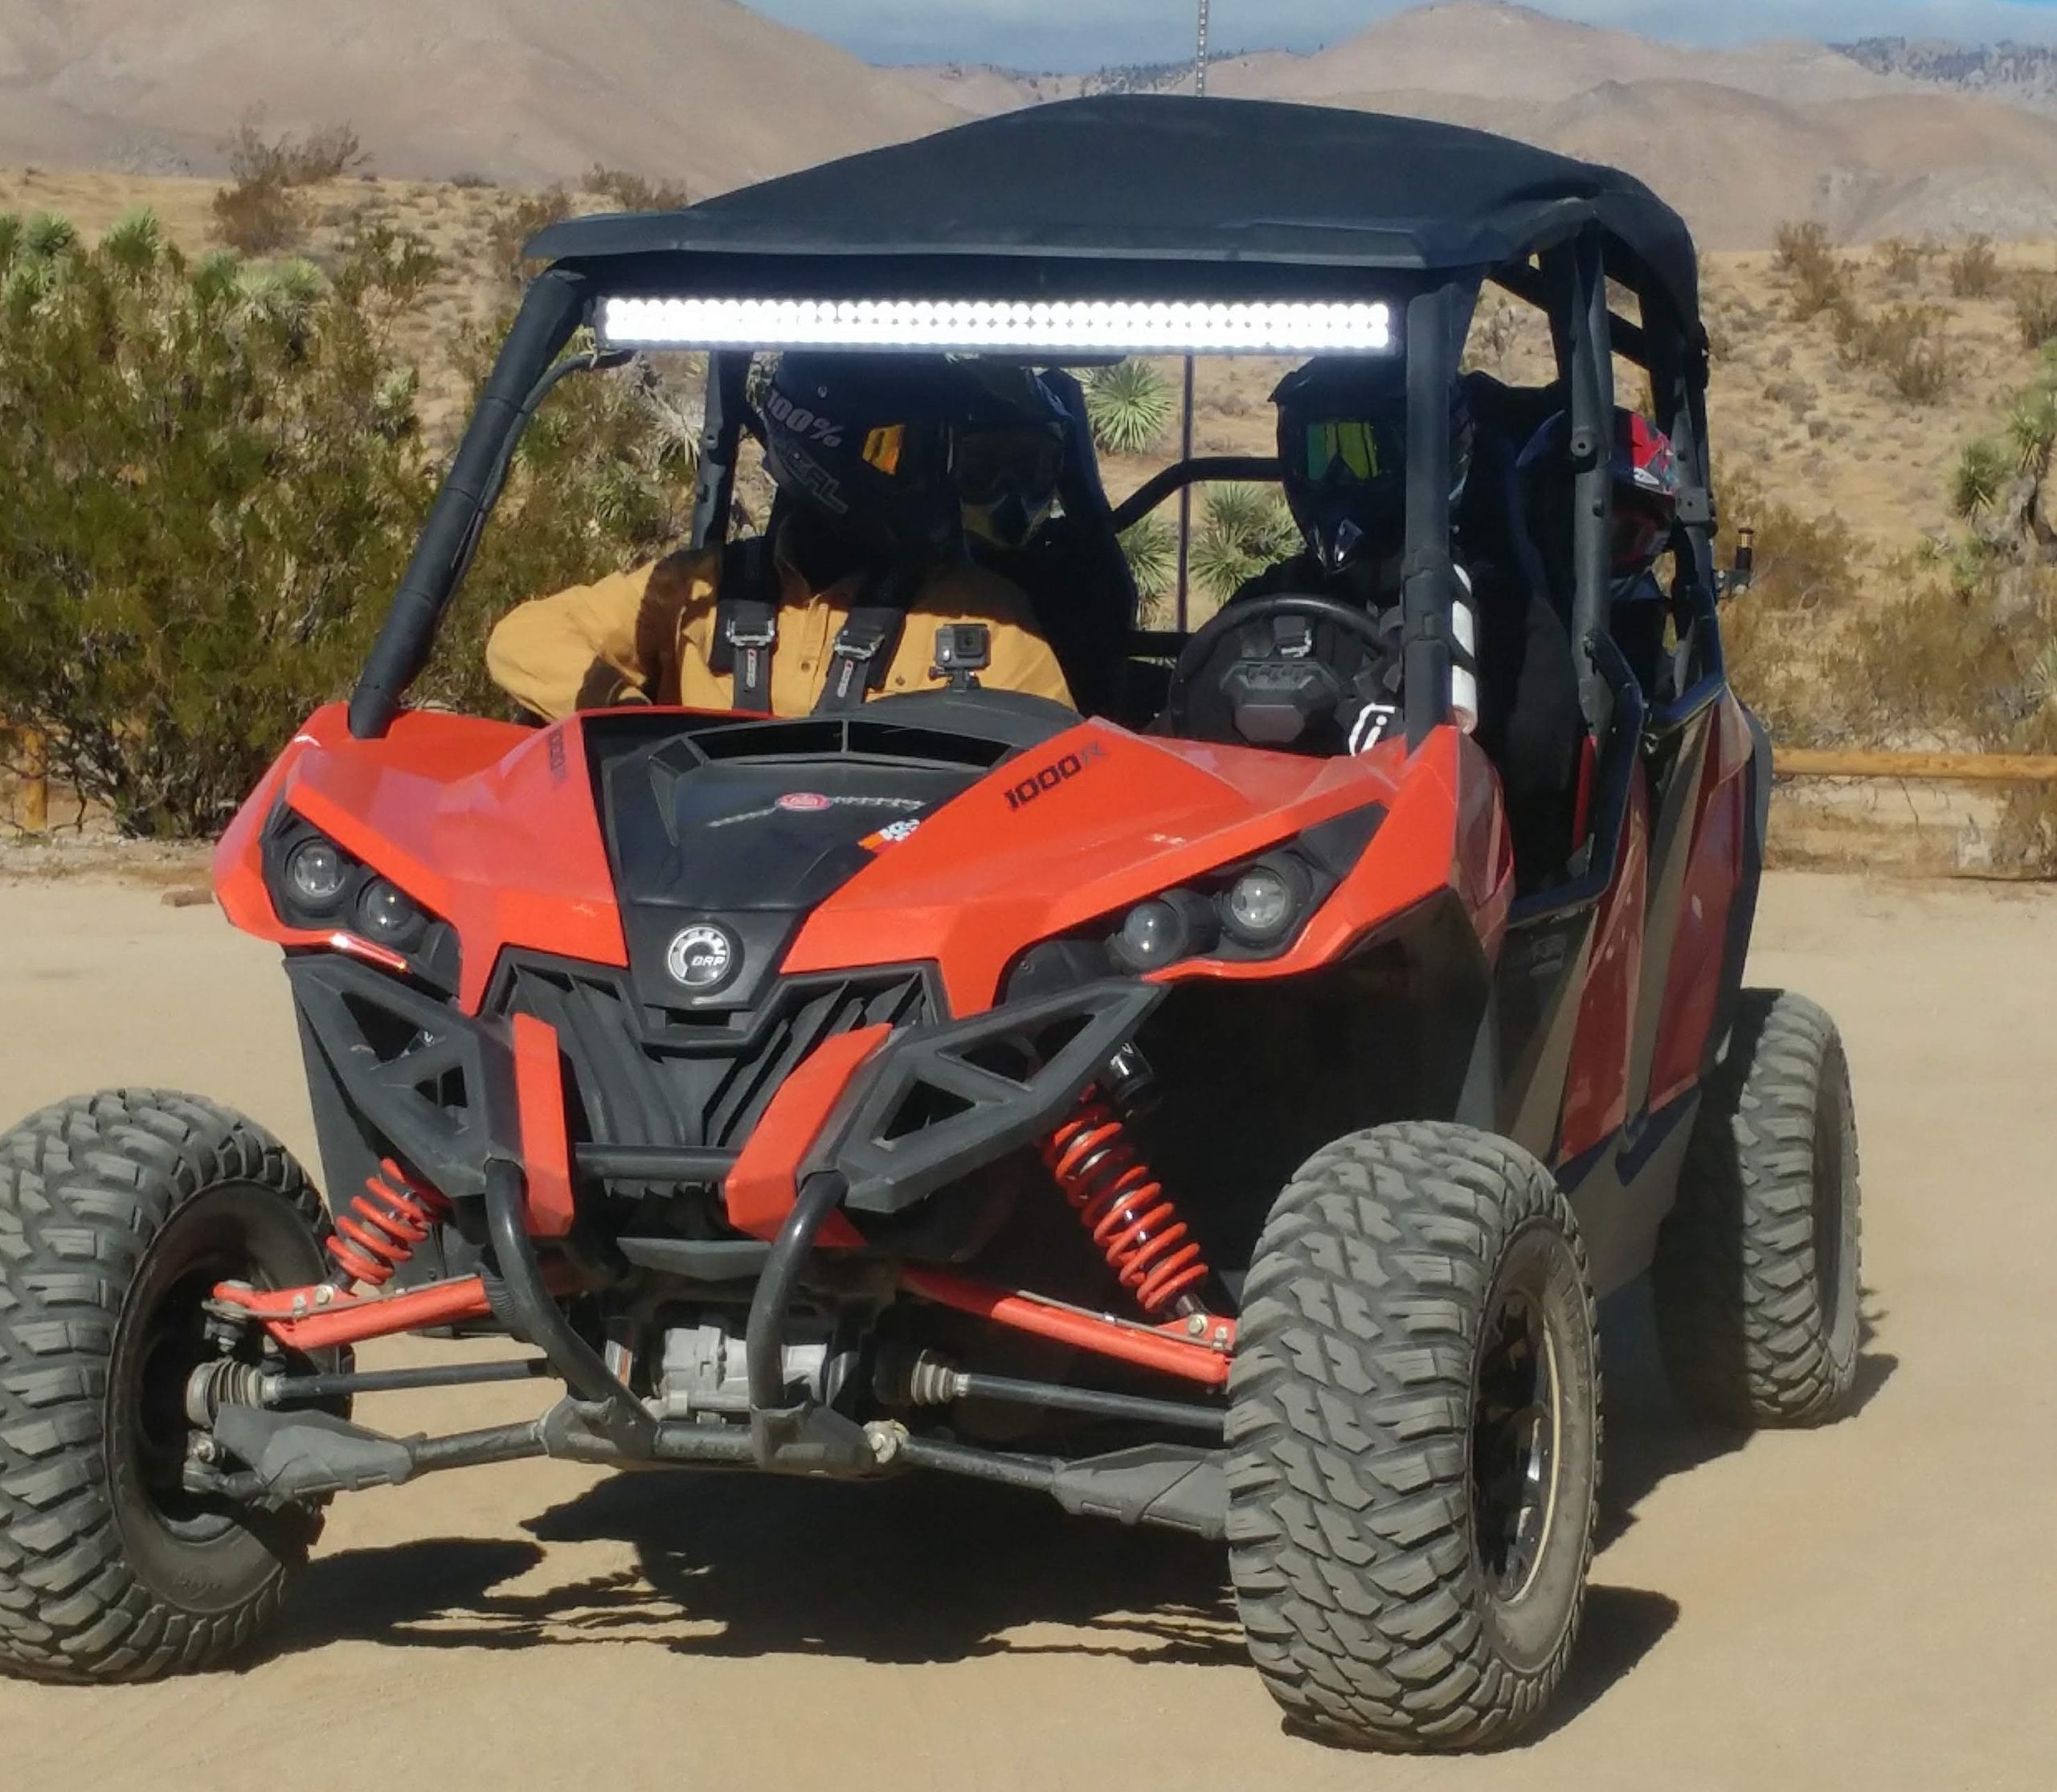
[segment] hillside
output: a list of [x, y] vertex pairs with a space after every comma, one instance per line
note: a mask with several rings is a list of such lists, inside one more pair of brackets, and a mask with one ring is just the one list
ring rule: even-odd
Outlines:
[[428, 8], [397, 0], [335, 0], [285, 11], [273, 0], [0, 0], [0, 161], [174, 172], [218, 169], [223, 137], [247, 108], [263, 106], [272, 129], [301, 130], [343, 121], [356, 129], [380, 170], [397, 175], [538, 182], [576, 175], [599, 162], [713, 191], [943, 126], [960, 114], [919, 86], [726, 0], [585, 0], [575, 10], [542, 0], [444, 0]]
[[[1495, 129], [1549, 148], [1614, 163], [1638, 174], [1683, 211], [1708, 247], [1764, 248], [1777, 219], [1813, 217], [1846, 241], [1977, 231], [2017, 239], [2057, 235], [2057, 132], [2049, 118], [1921, 77], [1922, 64], [1871, 63], [1823, 45], [1781, 41], [1721, 51], [1690, 48], [1561, 19], [1505, 0], [1447, 0], [1395, 14], [1318, 54], [1267, 52], [1225, 59], [1210, 69], [1210, 92], [1376, 109]], [[922, 71], [927, 91], [968, 112], [985, 112], [1038, 102], [1075, 89], [1076, 80], [981, 70]], [[1163, 84], [1179, 72], [1157, 70], [1150, 78]]]
[[1442, 0], [1392, 15], [1326, 51], [1307, 55], [1269, 53], [1225, 62], [1209, 72], [1210, 89], [1224, 94], [1317, 100], [1361, 91], [1403, 91], [1534, 103], [1560, 100], [1604, 84], [1693, 80], [1736, 88], [1792, 104], [1837, 100], [1894, 90], [1903, 84], [1819, 45], [1785, 41], [1720, 51], [1647, 40], [1629, 32], [1574, 23], [1505, 0]]

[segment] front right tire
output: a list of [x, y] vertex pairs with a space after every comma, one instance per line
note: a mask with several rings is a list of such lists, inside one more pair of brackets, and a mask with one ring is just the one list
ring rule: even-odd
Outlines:
[[1400, 1751], [1474, 1749], [1506, 1742], [1540, 1714], [1564, 1670], [1577, 1635], [1595, 1525], [1601, 1436], [1596, 1314], [1582, 1245], [1566, 1199], [1544, 1166], [1507, 1140], [1452, 1124], [1409, 1122], [1340, 1139], [1309, 1160], [1276, 1202], [1252, 1262], [1230, 1381], [1229, 1533], [1233, 1579], [1254, 1663], [1294, 1727], [1346, 1744]]

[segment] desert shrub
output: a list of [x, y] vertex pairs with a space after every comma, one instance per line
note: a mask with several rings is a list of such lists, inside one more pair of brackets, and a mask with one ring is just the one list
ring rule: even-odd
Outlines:
[[261, 108], [246, 113], [227, 144], [229, 172], [237, 183], [267, 183], [285, 186], [305, 186], [342, 178], [346, 174], [362, 171], [369, 159], [354, 129], [345, 123], [321, 127], [302, 137], [287, 133], [275, 137], [266, 135]]
[[1817, 222], [1787, 222], [1777, 227], [1773, 266], [1789, 286], [1792, 318], [1799, 322], [1841, 311], [1850, 302], [1850, 264], [1833, 250], [1826, 228]]
[[1955, 380], [1958, 362], [1948, 335], [1948, 317], [1935, 306], [1900, 305], [1870, 314], [1852, 309], [1838, 319], [1837, 333], [1842, 357], [1848, 365], [1877, 370], [1900, 398], [1918, 405], [1934, 404], [1948, 392]]
[[682, 183], [654, 182], [634, 173], [597, 165], [584, 177], [583, 190], [607, 199], [624, 212], [667, 211], [681, 209], [690, 203], [689, 191]]
[[1226, 602], [1247, 579], [1300, 550], [1299, 533], [1281, 496], [1267, 488], [1228, 484], [1212, 489], [1206, 501], [1204, 521], [1195, 531], [1189, 554], [1189, 570], [1194, 585], [1218, 602]]
[[0, 713], [46, 735], [52, 772], [133, 833], [187, 833], [217, 826], [309, 708], [344, 689], [376, 614], [365, 599], [395, 581], [428, 488], [408, 381], [389, 355], [382, 327], [415, 276], [391, 245], [364, 244], [331, 286], [303, 266], [257, 273], [226, 254], [189, 262], [148, 216], [133, 216], [40, 283], [8, 281], [0, 345]]
[[240, 254], [271, 254], [300, 241], [308, 228], [309, 208], [296, 189], [362, 170], [367, 157], [354, 129], [341, 124], [322, 127], [302, 137], [289, 134], [271, 137], [264, 129], [262, 109], [254, 109], [243, 117], [226, 145], [231, 182], [216, 191], [212, 201], [215, 235]]
[[2035, 350], [2057, 338], [2057, 275], [2036, 274], [2024, 276], [2014, 283], [2010, 302], [2023, 346]]
[[1940, 256], [1940, 246], [1932, 239], [1885, 239], [1875, 246], [1879, 264], [1887, 280], [1897, 285], [1909, 285], [1918, 283], [1929, 264]]
[[1132, 359], [1092, 370], [1085, 382], [1084, 397], [1089, 423], [1099, 450], [1111, 454], [1143, 454], [1159, 446], [1172, 418], [1175, 403], [1171, 383], [1154, 364], [1145, 360]]
[[1950, 261], [1949, 272], [1951, 293], [1958, 298], [1977, 299], [1992, 297], [2004, 283], [1999, 260], [1990, 237], [1978, 234], [1968, 239]]
[[1722, 629], [1729, 674], [1736, 690], [1781, 739], [1800, 746], [1826, 744], [1849, 737], [1851, 723], [1847, 710], [1820, 676], [1819, 656], [1842, 621], [1859, 608], [1863, 579], [1858, 538], [1838, 517], [1814, 518], [1767, 497], [1746, 472], [1725, 466], [1719, 474], [1723, 529], [1717, 550], [1724, 563], [1732, 554], [1739, 529], [1754, 530], [1756, 576], [1751, 591], [1725, 607]]
[[290, 187], [272, 182], [239, 182], [217, 190], [211, 201], [215, 238], [236, 252], [248, 255], [268, 255], [296, 244], [305, 236], [309, 220], [308, 208], [301, 196]]
[[[415, 325], [438, 264], [421, 239], [378, 225], [352, 238], [330, 278], [303, 262], [255, 266], [224, 252], [189, 261], [148, 215], [133, 215], [88, 251], [35, 252], [22, 227], [0, 234], [0, 715], [47, 737], [51, 773], [133, 834], [202, 834], [219, 826], [310, 709], [346, 693], [411, 548], [435, 480], [417, 420], [418, 378], [392, 345]], [[636, 563], [677, 534], [692, 501], [697, 370], [666, 378], [648, 366], [563, 382], [523, 440], [505, 493], [419, 697], [498, 710], [480, 665], [484, 632], [512, 602]], [[491, 343], [478, 333], [471, 364], [481, 378]]]
[[497, 208], [487, 228], [487, 253], [490, 268], [507, 285], [519, 288], [538, 269], [523, 254], [527, 243], [542, 230], [571, 215], [575, 209], [571, 194], [560, 184], [546, 189], [511, 194]]
[[[1948, 553], [1867, 618], [1864, 629], [1850, 632], [1827, 669], [1830, 677], [1855, 696], [1857, 730], [1864, 738], [1888, 746], [1917, 740], [1979, 751], [2046, 754], [2057, 751], [2057, 572], [1974, 549]], [[2015, 790], [2006, 796], [1994, 845], [1995, 863], [2047, 874], [2057, 870], [2057, 791], [2043, 787]]]

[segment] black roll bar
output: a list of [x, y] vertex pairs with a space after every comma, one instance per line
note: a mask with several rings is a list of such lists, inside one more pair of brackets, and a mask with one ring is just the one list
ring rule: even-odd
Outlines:
[[1410, 749], [1420, 746], [1449, 715], [1452, 685], [1451, 616], [1456, 580], [1451, 543], [1451, 394], [1457, 372], [1460, 287], [1446, 284], [1413, 296], [1407, 307], [1408, 457], [1402, 607], [1405, 722]]
[[747, 350], [712, 353], [708, 356], [703, 421], [691, 539], [693, 548], [721, 547], [726, 538], [736, 479], [738, 456], [747, 408], [746, 391], [752, 357]]
[[1277, 483], [1282, 477], [1282, 465], [1275, 456], [1196, 456], [1182, 461], [1152, 477], [1110, 513], [1110, 522], [1117, 536], [1137, 524], [1174, 493], [1196, 484], [1211, 482]]
[[496, 480], [505, 475], [505, 452], [518, 433], [532, 394], [583, 320], [590, 292], [583, 274], [559, 266], [546, 271], [532, 284], [424, 526], [423, 533], [349, 703], [350, 730], [357, 739], [381, 738], [391, 726], [403, 697], [427, 662], [440, 622], [491, 504]]
[[1615, 410], [1608, 295], [1601, 231], [1590, 226], [1572, 244], [1568, 263], [1572, 289], [1570, 377], [1572, 453], [1575, 473], [1574, 589], [1572, 638], [1583, 712], [1596, 736], [1604, 736], [1614, 704], [1614, 693], [1597, 661], [1593, 643], [1608, 636], [1611, 576], [1611, 533]]

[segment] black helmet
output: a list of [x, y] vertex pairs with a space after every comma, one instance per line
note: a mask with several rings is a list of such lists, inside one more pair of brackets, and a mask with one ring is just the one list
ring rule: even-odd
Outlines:
[[955, 365], [964, 387], [964, 402], [952, 444], [951, 469], [967, 536], [1004, 552], [1019, 551], [1030, 542], [1055, 510], [1067, 456], [1071, 420], [1061, 399], [1045, 381], [1029, 368], [984, 362], [963, 362]]
[[[1335, 573], [1366, 557], [1384, 558], [1404, 545], [1406, 496], [1407, 370], [1403, 358], [1323, 358], [1309, 362], [1287, 376], [1273, 392], [1285, 495], [1296, 523], [1325, 571]], [[1469, 476], [1474, 427], [1459, 390], [1452, 387], [1452, 502], [1460, 498]]]
[[866, 552], [902, 560], [955, 557], [962, 551], [962, 526], [950, 471], [951, 426], [963, 396], [953, 369], [939, 358], [795, 352], [781, 357], [761, 406], [767, 469], [782, 493]]

